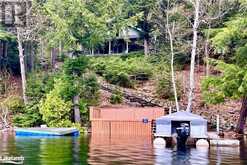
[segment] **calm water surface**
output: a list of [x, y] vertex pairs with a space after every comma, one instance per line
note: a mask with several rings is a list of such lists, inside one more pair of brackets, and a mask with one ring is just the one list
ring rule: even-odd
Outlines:
[[93, 136], [85, 137], [83, 136], [75, 138], [70, 137], [56, 138], [38, 138], [16, 137], [13, 135], [2, 134], [0, 137], [0, 156], [25, 156], [25, 164], [30, 165], [75, 165], [79, 164], [116, 165], [136, 164], [145, 165], [187, 165], [226, 164], [234, 165], [243, 164], [247, 164], [247, 147], [246, 140], [241, 142], [241, 148], [226, 147], [203, 149], [190, 148], [185, 152], [177, 152], [176, 149], [170, 148], [154, 148], [150, 139], [146, 137], [125, 137], [117, 136], [113, 137], [97, 136]]

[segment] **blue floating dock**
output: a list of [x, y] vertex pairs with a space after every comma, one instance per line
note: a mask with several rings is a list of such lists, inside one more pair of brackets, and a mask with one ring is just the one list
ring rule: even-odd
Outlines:
[[79, 131], [77, 129], [73, 128], [43, 128], [37, 127], [39, 128], [15, 128], [15, 132], [16, 136], [77, 136], [79, 135]]

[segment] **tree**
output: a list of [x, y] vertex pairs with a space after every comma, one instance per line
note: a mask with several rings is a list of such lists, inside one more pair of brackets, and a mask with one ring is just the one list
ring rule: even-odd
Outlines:
[[130, 26], [134, 26], [138, 16], [134, 15], [129, 18], [126, 8], [127, 2], [123, 0], [105, 0], [97, 1], [65, 0], [47, 0], [42, 8], [43, 13], [47, 16], [47, 18], [51, 23], [51, 25], [44, 37], [49, 38], [49, 44], [55, 46], [60, 42], [64, 43], [65, 49], [77, 49], [78, 44], [82, 45], [82, 47], [90, 49], [93, 54], [95, 48], [115, 37], [122, 30]]
[[[19, 64], [16, 59], [17, 59], [16, 52], [16, 50], [13, 45], [17, 44], [15, 43], [16, 37], [12, 34], [6, 30], [6, 28], [0, 26], [0, 46], [2, 49], [2, 51], [0, 53], [0, 70], [7, 70], [15, 74], [18, 73], [19, 69], [17, 64]], [[7, 48], [9, 47], [13, 48], [10, 50]]]
[[[23, 47], [24, 42], [28, 42], [28, 41], [32, 42], [37, 40], [38, 33], [37, 32], [40, 28], [40, 23], [41, 21], [39, 15], [37, 15], [36, 5], [34, 2], [32, 5], [30, 1], [23, 1], [23, 4], [24, 2], [26, 7], [24, 16], [22, 12], [23, 11], [22, 6], [23, 8], [22, 4], [17, 4], [14, 9], [16, 14], [14, 23], [15, 27], [14, 33], [16, 34], [17, 38], [20, 66], [21, 72], [22, 86], [22, 90], [24, 103], [27, 104], [28, 100], [27, 96], [26, 95], [26, 69], [25, 64], [24, 45]], [[24, 22], [22, 17], [23, 17], [25, 18]]]
[[[195, 84], [194, 75], [195, 69], [195, 65], [196, 55], [198, 54], [199, 57], [199, 54], [197, 53], [198, 41], [198, 35], [199, 27], [200, 23], [204, 22], [209, 22], [209, 20], [217, 19], [226, 13], [221, 13], [222, 1], [223, 0], [219, 0], [219, 1], [216, 6], [220, 7], [217, 9], [219, 10], [214, 10], [208, 11], [210, 10], [206, 7], [212, 3], [211, 1], [192, 0], [188, 1], [192, 4], [194, 12], [194, 15], [192, 29], [193, 35], [191, 53], [190, 68], [189, 85], [188, 98], [188, 102], [187, 106], [186, 111], [190, 111], [192, 110], [194, 94]], [[210, 14], [214, 13], [215, 12], [218, 14], [214, 17], [210, 15]], [[208, 41], [206, 39], [206, 47], [208, 43], [207, 44]], [[227, 0], [226, 6], [229, 4]], [[214, 1], [215, 5], [217, 1]], [[208, 56], [207, 54], [207, 50], [206, 53], [207, 57]]]
[[20, 65], [21, 71], [22, 87], [23, 99], [25, 104], [27, 104], [28, 99], [27, 101], [26, 90], [26, 71], [24, 61], [24, 56], [23, 51], [24, 51], [23, 47], [22, 43], [23, 45], [23, 40], [21, 36], [21, 33], [19, 27], [17, 27], [17, 37], [18, 47], [19, 55]]
[[[64, 72], [67, 78], [68, 77], [71, 81], [72, 79], [73, 84], [71, 84], [70, 88], [78, 89], [76, 93], [74, 89], [74, 93], [73, 98], [74, 108], [74, 120], [76, 123], [80, 123], [81, 122], [79, 104], [79, 94], [80, 84], [81, 86], [80, 81], [83, 81], [84, 77], [84, 72], [85, 74], [87, 67], [88, 69], [88, 59], [84, 57], [79, 57], [81, 58], [70, 59], [64, 62]], [[82, 79], [82, 80], [79, 79], [83, 78]]]
[[137, 27], [141, 29], [143, 34], [144, 42], [144, 53], [146, 56], [148, 55], [150, 50], [149, 46], [150, 42], [150, 36], [152, 28], [152, 22], [150, 18], [151, 18], [151, 11], [154, 6], [155, 6], [156, 2], [157, 1], [149, 0], [131, 0], [130, 3], [130, 10], [132, 14], [135, 13], [142, 13], [142, 17], [140, 21], [138, 23]]
[[234, 64], [227, 64], [222, 61], [218, 61], [212, 60], [212, 63], [216, 70], [221, 71], [221, 74], [218, 76], [209, 76], [204, 80], [202, 85], [204, 100], [208, 103], [216, 104], [219, 103], [224, 102], [227, 98], [234, 99], [238, 99], [242, 98], [242, 106], [240, 111], [240, 115], [236, 131], [239, 133], [243, 133], [246, 120], [247, 112], [247, 70], [246, 68], [244, 69]]
[[192, 104], [195, 86], [194, 74], [195, 70], [195, 60], [197, 48], [198, 29], [199, 25], [199, 21], [200, 5], [200, 1], [202, 0], [196, 0], [192, 2], [194, 9], [194, 15], [193, 32], [193, 37], [191, 53], [191, 61], [190, 68], [189, 85], [188, 100], [188, 104], [186, 110], [187, 111], [191, 111], [192, 107]]
[[172, 26], [173, 27], [170, 27], [169, 18], [170, 20], [169, 15], [169, 11], [168, 11], [170, 7], [170, 1], [168, 0], [167, 4], [166, 19], [166, 24], [167, 22], [166, 26], [169, 37], [170, 46], [171, 56], [171, 72], [172, 84], [174, 93], [174, 97], [176, 106], [176, 110], [178, 111], [180, 110], [178, 101], [176, 85], [176, 79], [174, 69], [174, 45], [173, 47], [175, 28], [175, 22], [173, 19]]
[[[239, 12], [230, 17], [228, 21], [225, 22], [225, 26], [221, 28], [211, 29], [212, 36], [211, 40], [217, 51], [225, 55], [228, 55], [228, 58], [224, 58], [227, 63], [220, 61], [213, 61], [213, 64], [217, 67], [215, 68], [223, 73], [219, 76], [213, 77], [211, 76], [205, 80], [203, 86], [204, 90], [205, 100], [211, 103], [217, 103], [225, 101], [225, 98], [237, 99], [242, 98], [242, 106], [240, 111], [240, 115], [238, 123], [236, 130], [239, 133], [243, 133], [246, 120], [247, 112], [247, 77], [247, 60], [246, 53], [247, 47], [246, 43], [247, 11], [247, 5], [246, 1], [240, 1], [242, 2], [239, 7]], [[213, 97], [210, 99], [209, 97]]]

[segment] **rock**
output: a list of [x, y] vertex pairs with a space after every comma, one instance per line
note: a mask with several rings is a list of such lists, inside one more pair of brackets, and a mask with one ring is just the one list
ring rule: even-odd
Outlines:
[[204, 139], [201, 139], [196, 142], [196, 147], [209, 147], [209, 145], [208, 141]]

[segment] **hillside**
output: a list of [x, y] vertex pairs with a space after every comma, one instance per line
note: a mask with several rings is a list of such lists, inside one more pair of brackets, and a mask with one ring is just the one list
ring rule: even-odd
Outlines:
[[[206, 105], [202, 98], [201, 83], [202, 80], [205, 76], [205, 71], [204, 66], [200, 66], [195, 73], [196, 81], [195, 97], [193, 103], [193, 112], [200, 115], [204, 117], [210, 122], [210, 126], [215, 127], [216, 123], [216, 115], [220, 115], [220, 124], [222, 128], [227, 129], [231, 129], [231, 127], [236, 127], [236, 124], [239, 117], [239, 111], [241, 107], [241, 101], [228, 100], [222, 104], [212, 105]], [[124, 91], [129, 93], [138, 94], [142, 98], [146, 96], [155, 99], [160, 100], [160, 102], [166, 103], [164, 107], [168, 113], [168, 106], [174, 106], [171, 100], [164, 99], [160, 99], [155, 91], [155, 81], [151, 79], [152, 80], [138, 82], [134, 89], [126, 88], [121, 88], [121, 90], [124, 94]], [[182, 110], [186, 109], [187, 101], [186, 93], [188, 84], [188, 80], [187, 79], [189, 74], [189, 70], [188, 68], [177, 72], [177, 78], [182, 84], [182, 96], [179, 102]], [[100, 106], [111, 105], [110, 100], [112, 93], [106, 90], [100, 89]], [[122, 105], [133, 106], [144, 106], [139, 103], [125, 98], [122, 104]], [[120, 87], [117, 88], [120, 89]], [[102, 82], [102, 78], [101, 79]]]

